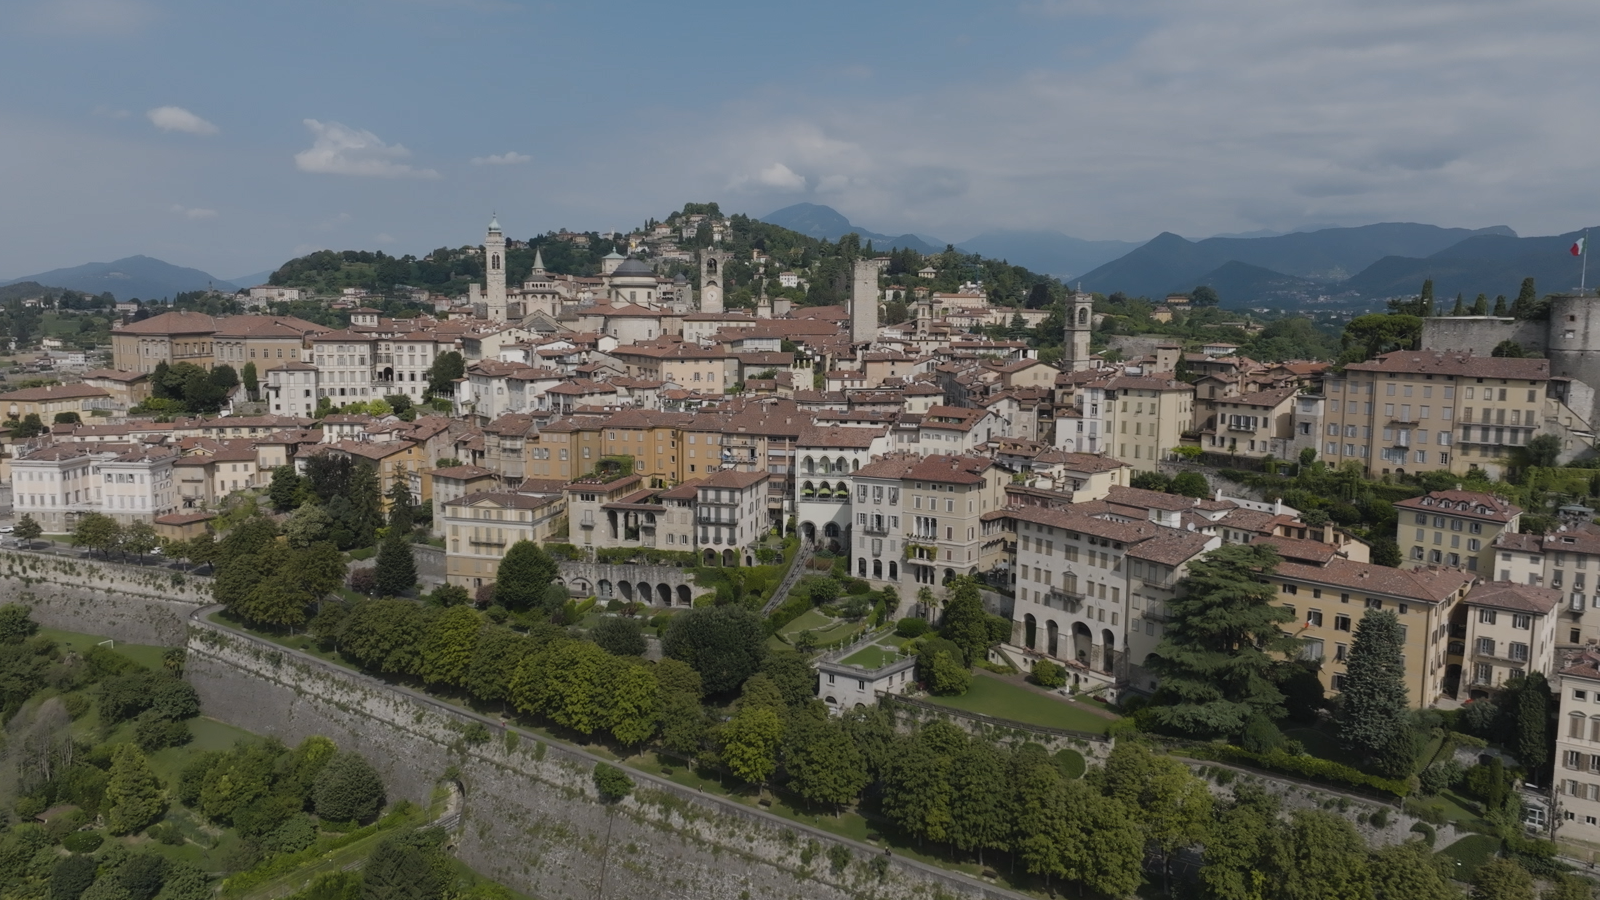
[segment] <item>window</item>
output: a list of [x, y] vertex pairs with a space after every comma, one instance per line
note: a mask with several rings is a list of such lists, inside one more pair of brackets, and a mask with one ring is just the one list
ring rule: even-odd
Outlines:
[[1478, 619], [1481, 624], [1495, 624], [1496, 620], [1496, 611], [1492, 609], [1480, 609]]
[[1382, 609], [1382, 600], [1375, 598], [1368, 598], [1365, 602], [1365, 608], [1370, 609]]
[[1338, 662], [1345, 662], [1347, 658], [1349, 648], [1347, 644], [1341, 643], [1337, 643], [1335, 651], [1335, 660]]
[[1349, 616], [1340, 614], [1335, 616], [1334, 630], [1339, 631], [1347, 632], [1351, 631], [1351, 620]]
[[1509, 643], [1509, 657], [1513, 660], [1525, 662], [1528, 660], [1528, 645], [1524, 643], [1514, 642]]
[[1494, 656], [1496, 649], [1496, 643], [1495, 639], [1487, 637], [1481, 637], [1477, 640], [1476, 651], [1479, 655], [1490, 656]]
[[1580, 702], [1587, 701], [1587, 691], [1583, 690], [1574, 690], [1572, 694], [1573, 699]]
[[1315, 627], [1321, 627], [1323, 624], [1323, 615], [1321, 610], [1315, 609], [1308, 610], [1307, 619], [1308, 623]]
[[1527, 614], [1513, 614], [1513, 627], [1524, 630], [1531, 629], [1531, 615]]

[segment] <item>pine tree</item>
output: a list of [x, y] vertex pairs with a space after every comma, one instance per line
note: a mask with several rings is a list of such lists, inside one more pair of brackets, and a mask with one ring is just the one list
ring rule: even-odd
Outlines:
[[1480, 293], [1471, 308], [1470, 314], [1474, 316], [1483, 316], [1488, 314], [1489, 310], [1488, 300], [1485, 294]]
[[1275, 589], [1260, 579], [1273, 571], [1281, 560], [1269, 544], [1223, 545], [1190, 565], [1184, 595], [1170, 604], [1172, 619], [1165, 636], [1146, 663], [1160, 677], [1160, 688], [1151, 708], [1161, 726], [1195, 736], [1231, 736], [1239, 734], [1252, 716], [1261, 715], [1274, 720], [1284, 716], [1284, 696], [1273, 681], [1281, 658], [1298, 647], [1298, 642], [1280, 627], [1294, 620], [1294, 612], [1278, 604]]
[[1417, 305], [1417, 315], [1422, 318], [1432, 317], [1435, 313], [1434, 302], [1434, 285], [1432, 279], [1425, 279]]
[[390, 504], [388, 524], [391, 530], [398, 530], [409, 534], [414, 524], [415, 506], [413, 496], [409, 488], [407, 476], [402, 472], [395, 480], [388, 494]]
[[280, 512], [288, 511], [295, 508], [302, 479], [296, 472], [293, 465], [285, 465], [274, 468], [268, 490], [268, 496], [273, 508]]
[[350, 524], [355, 545], [361, 547], [371, 546], [374, 541], [376, 530], [383, 522], [381, 489], [375, 470], [370, 463], [363, 461], [350, 470], [349, 493], [352, 515]]
[[1358, 624], [1349, 656], [1338, 716], [1342, 740], [1350, 750], [1367, 757], [1381, 757], [1386, 770], [1397, 776], [1411, 773], [1409, 707], [1404, 679], [1403, 639], [1398, 616], [1389, 610], [1369, 610]]
[[1451, 316], [1461, 316], [1465, 315], [1465, 307], [1463, 295], [1458, 293], [1455, 304], [1452, 310]]
[[246, 363], [242, 370], [242, 383], [250, 399], [255, 400], [259, 398], [259, 382], [256, 364], [252, 361]]
[[1504, 316], [1508, 315], [1506, 300], [1505, 295], [1497, 295], [1493, 310], [1493, 315], [1498, 316]]
[[376, 586], [380, 595], [399, 597], [411, 590], [416, 585], [417, 573], [413, 552], [408, 538], [398, 530], [391, 529], [380, 545], [376, 563]]
[[1527, 277], [1521, 283], [1518, 296], [1511, 306], [1511, 315], [1515, 317], [1526, 317], [1533, 309], [1537, 301], [1537, 294], [1535, 278]]
[[166, 811], [166, 800], [160, 779], [151, 769], [143, 754], [136, 745], [129, 743], [116, 745], [103, 803], [108, 810], [106, 822], [108, 831], [114, 835], [135, 833], [156, 822]]
[[30, 514], [24, 513], [14, 527], [13, 535], [20, 540], [29, 541], [37, 539], [43, 532], [42, 528]]
[[514, 543], [499, 562], [495, 583], [495, 601], [499, 605], [513, 611], [522, 611], [540, 606], [546, 588], [558, 577], [559, 571], [557, 564], [539, 545], [526, 540]]

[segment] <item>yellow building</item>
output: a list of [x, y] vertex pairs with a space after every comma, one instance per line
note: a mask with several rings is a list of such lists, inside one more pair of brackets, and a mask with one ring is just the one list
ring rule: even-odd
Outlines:
[[[1169, 372], [1150, 375], [1132, 376], [1122, 375], [1111, 378], [1101, 387], [1087, 391], [1091, 407], [1098, 407], [1105, 423], [1104, 447], [1110, 455], [1140, 471], [1154, 471], [1169, 449], [1179, 446], [1182, 434], [1192, 426], [1194, 397], [1194, 387], [1176, 380]], [[1092, 447], [1079, 446], [1078, 450], [1094, 451]]]
[[162, 362], [172, 365], [181, 362], [189, 362], [208, 369], [214, 364], [213, 347], [217, 323], [211, 316], [193, 312], [173, 311], [112, 328], [113, 368], [124, 371], [151, 373]]
[[439, 527], [446, 537], [447, 582], [470, 590], [494, 581], [500, 560], [511, 546], [522, 540], [543, 543], [551, 540], [566, 508], [564, 498], [557, 496], [480, 491], [451, 500], [440, 506]]
[[295, 317], [243, 315], [226, 317], [216, 320], [216, 330], [213, 336], [213, 354], [216, 365], [226, 364], [241, 372], [247, 363], [255, 363], [263, 381], [267, 370], [286, 363], [304, 360], [307, 337], [333, 330]]
[[0, 414], [9, 419], [22, 419], [31, 414], [38, 415], [46, 426], [51, 425], [56, 414], [68, 412], [77, 413], [85, 422], [95, 409], [111, 409], [113, 401], [111, 394], [106, 390], [86, 384], [69, 384], [29, 388], [0, 395]]
[[1319, 565], [1285, 561], [1266, 580], [1277, 588], [1280, 604], [1296, 612], [1292, 633], [1305, 642], [1303, 658], [1322, 660], [1320, 674], [1325, 689], [1334, 694], [1342, 689], [1348, 655], [1362, 616], [1369, 610], [1389, 610], [1398, 615], [1404, 638], [1405, 684], [1412, 707], [1423, 708], [1445, 693], [1451, 662], [1447, 654], [1450, 627], [1455, 611], [1478, 579], [1460, 569], [1432, 568], [1401, 570], [1334, 557]]
[[1401, 551], [1404, 567], [1412, 568], [1430, 565], [1445, 565], [1483, 573], [1484, 579], [1492, 578], [1495, 567], [1496, 541], [1502, 532], [1516, 533], [1520, 521], [1521, 509], [1492, 494], [1463, 491], [1440, 491], [1395, 503], [1398, 514], [1396, 540]]
[[1498, 477], [1511, 453], [1561, 418], [1562, 403], [1546, 394], [1551, 379], [1548, 359], [1477, 357], [1465, 352], [1396, 351], [1365, 362], [1347, 365], [1343, 378], [1329, 378], [1324, 385], [1326, 400], [1321, 446], [1323, 459], [1333, 465], [1354, 459], [1373, 475], [1445, 469], [1462, 475], [1475, 465]]

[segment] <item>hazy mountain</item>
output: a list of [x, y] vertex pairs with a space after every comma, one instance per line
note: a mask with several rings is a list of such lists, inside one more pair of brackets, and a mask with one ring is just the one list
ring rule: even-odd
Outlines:
[[1199, 278], [1194, 285], [1180, 288], [1185, 292], [1198, 285], [1207, 285], [1215, 289], [1225, 305], [1232, 306], [1292, 302], [1330, 292], [1326, 285], [1312, 280], [1284, 274], [1238, 261], [1231, 261]]
[[[1122, 257], [1081, 276], [1084, 289], [1108, 293], [1116, 291], [1154, 297], [1179, 287], [1194, 287], [1202, 277], [1233, 260], [1284, 274], [1327, 283], [1343, 281], [1388, 256], [1424, 258], [1477, 235], [1498, 235], [1515, 239], [1515, 232], [1504, 226], [1482, 229], [1450, 229], [1415, 223], [1386, 223], [1350, 228], [1334, 228], [1262, 238], [1211, 238], [1194, 242], [1168, 232]], [[1224, 303], [1231, 305], [1247, 300], [1222, 294]]]
[[990, 258], [1002, 259], [1030, 270], [1068, 280], [1120, 257], [1141, 246], [1138, 242], [1082, 240], [1053, 230], [993, 230], [978, 235], [959, 244], [958, 249]]
[[[1524, 277], [1534, 277], [1540, 294], [1564, 291], [1577, 287], [1581, 276], [1582, 260], [1571, 255], [1568, 248], [1583, 234], [1582, 230], [1554, 236], [1522, 237], [1500, 234], [1487, 234], [1470, 237], [1425, 257], [1390, 256], [1379, 260], [1339, 286], [1341, 290], [1367, 297], [1392, 297], [1419, 293], [1423, 280], [1433, 278], [1436, 302], [1450, 308], [1457, 293], [1463, 294], [1469, 304], [1480, 291], [1492, 299], [1499, 293], [1514, 299]], [[1600, 281], [1600, 271], [1588, 273], [1591, 281]]]
[[29, 281], [52, 287], [67, 288], [92, 294], [111, 292], [117, 300], [171, 298], [178, 293], [213, 288], [229, 292], [237, 290], [237, 286], [200, 270], [176, 266], [141, 254], [108, 263], [92, 263], [35, 274], [3, 282], [9, 284]]
[[275, 270], [265, 271], [228, 279], [229, 282], [242, 288], [247, 288], [256, 286], [266, 284], [268, 280]]
[[844, 216], [828, 206], [809, 203], [798, 203], [759, 217], [760, 221], [786, 228], [817, 239], [835, 241], [847, 233], [856, 232], [864, 242], [871, 240], [876, 250], [885, 250], [893, 248], [909, 248], [925, 254], [944, 252], [945, 244], [932, 239], [910, 234], [891, 236], [871, 231], [854, 225]]

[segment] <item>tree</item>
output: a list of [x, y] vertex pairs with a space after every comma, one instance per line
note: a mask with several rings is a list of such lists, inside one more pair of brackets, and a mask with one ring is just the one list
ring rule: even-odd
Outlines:
[[1415, 348], [1420, 339], [1422, 324], [1421, 318], [1411, 315], [1378, 313], [1355, 317], [1346, 326], [1341, 339], [1343, 350], [1340, 360], [1344, 362], [1364, 361], [1390, 351]]
[[1067, 678], [1067, 671], [1064, 667], [1049, 660], [1040, 658], [1033, 663], [1030, 674], [1031, 679], [1037, 684], [1048, 689], [1054, 690], [1065, 686]]
[[363, 461], [351, 466], [348, 487], [348, 500], [351, 512], [348, 522], [354, 546], [370, 546], [374, 541], [376, 530], [383, 521], [381, 491], [376, 471], [371, 463]]
[[943, 651], [934, 651], [928, 663], [928, 687], [931, 692], [945, 696], [958, 696], [964, 694], [970, 686], [972, 676], [970, 671], [956, 654]]
[[1203, 841], [1212, 812], [1212, 799], [1207, 783], [1194, 775], [1180, 762], [1170, 757], [1152, 755], [1144, 745], [1124, 742], [1115, 748], [1100, 774], [1104, 793], [1120, 801], [1129, 809], [1138, 809], [1138, 825], [1143, 830], [1147, 843], [1157, 848], [1162, 856], [1164, 878], [1170, 883], [1170, 861], [1177, 851]]
[[1524, 448], [1524, 452], [1529, 466], [1550, 468], [1555, 466], [1562, 448], [1560, 438], [1552, 434], [1541, 434], [1532, 438]]
[[110, 517], [103, 514], [90, 512], [80, 516], [75, 526], [72, 536], [72, 546], [83, 546], [93, 550], [97, 550], [108, 556], [121, 547], [123, 532], [122, 526]]
[[1209, 285], [1199, 285], [1191, 291], [1191, 305], [1197, 308], [1218, 306], [1220, 302], [1219, 294]]
[[1395, 539], [1383, 534], [1371, 540], [1370, 556], [1372, 564], [1393, 568], [1399, 567], [1403, 561], [1400, 549]]
[[1513, 340], [1507, 339], [1498, 343], [1491, 351], [1491, 356], [1498, 358], [1523, 358], [1528, 355], [1521, 344]]
[[1341, 739], [1349, 750], [1366, 758], [1379, 760], [1381, 768], [1391, 777], [1408, 777], [1414, 764], [1403, 654], [1404, 641], [1398, 616], [1390, 610], [1368, 610], [1358, 623], [1349, 655], [1338, 715]]
[[756, 671], [765, 655], [766, 634], [763, 620], [758, 613], [738, 606], [694, 608], [671, 617], [662, 641], [663, 655], [687, 663], [700, 674], [704, 691], [713, 695], [730, 693]]
[[416, 565], [411, 545], [405, 534], [396, 529], [391, 529], [380, 544], [376, 564], [376, 588], [381, 595], [401, 597], [415, 586], [417, 579]]
[[341, 752], [325, 763], [316, 777], [312, 787], [311, 796], [317, 815], [328, 822], [364, 821], [371, 819], [381, 807], [384, 797], [384, 786], [381, 778], [366, 759], [357, 752]]
[[213, 895], [207, 875], [199, 866], [185, 860], [175, 860], [168, 863], [161, 896], [165, 900], [209, 900]]
[[1417, 302], [1417, 316], [1424, 318], [1433, 317], [1435, 313], [1434, 288], [1433, 280], [1425, 279], [1422, 290]]
[[653, 668], [634, 657], [609, 656], [603, 665], [600, 675], [602, 690], [602, 725], [619, 744], [631, 747], [642, 743], [654, 735], [662, 715], [662, 693]]
[[281, 513], [295, 508], [299, 502], [299, 496], [303, 479], [296, 472], [293, 464], [287, 464], [273, 469], [271, 480], [268, 489], [268, 497], [274, 509]]
[[1008, 788], [1004, 761], [993, 743], [976, 739], [952, 756], [950, 773], [953, 790], [950, 804], [953, 844], [965, 851], [975, 851], [982, 865], [984, 850], [1005, 850], [1009, 845], [1012, 825], [1006, 803]]
[[142, 752], [134, 744], [118, 744], [113, 752], [110, 775], [106, 785], [104, 804], [107, 809], [107, 830], [114, 835], [135, 834], [159, 820], [166, 810], [166, 799], [161, 780], [151, 769]]
[[1280, 627], [1294, 619], [1294, 612], [1278, 605], [1274, 587], [1259, 580], [1274, 570], [1280, 559], [1269, 544], [1221, 546], [1190, 565], [1184, 594], [1169, 604], [1172, 618], [1165, 635], [1146, 662], [1161, 680], [1153, 711], [1157, 722], [1165, 728], [1196, 736], [1230, 736], [1238, 734], [1251, 717], [1258, 714], [1274, 720], [1284, 716], [1283, 696], [1274, 680], [1279, 659], [1294, 652], [1299, 643]]
[[952, 764], [951, 753], [927, 739], [927, 728], [910, 738], [898, 740], [885, 765], [883, 774], [882, 807], [885, 814], [909, 834], [918, 838], [942, 842], [950, 840], [953, 822], [950, 807], [954, 792], [950, 774]]
[[777, 753], [783, 734], [783, 725], [777, 711], [768, 706], [753, 706], [741, 708], [722, 729], [721, 738], [723, 758], [734, 775], [751, 784], [764, 785], [777, 766]]
[[256, 364], [252, 361], [246, 363], [242, 370], [242, 383], [251, 401], [259, 399], [259, 382]]
[[454, 396], [454, 381], [465, 376], [465, 362], [462, 354], [456, 351], [447, 351], [436, 356], [427, 373], [427, 393], [428, 397], [441, 396]]
[[1258, 785], [1239, 783], [1234, 786], [1234, 802], [1219, 814], [1211, 827], [1198, 877], [1205, 896], [1219, 900], [1262, 900], [1262, 885], [1268, 876], [1269, 858], [1280, 824], [1278, 817], [1279, 799]]
[[500, 561], [495, 580], [495, 602], [509, 610], [522, 611], [537, 608], [541, 605], [546, 587], [559, 577], [559, 566], [542, 547], [530, 541], [522, 540], [512, 545]]
[[13, 528], [13, 535], [20, 540], [30, 542], [35, 540], [43, 534], [43, 529], [30, 514], [24, 513]]
[[1460, 893], [1451, 882], [1451, 873], [1446, 871], [1438, 857], [1422, 842], [1413, 840], [1401, 844], [1384, 847], [1373, 854], [1369, 864], [1374, 900], [1460, 900]]
[[1500, 741], [1525, 767], [1530, 782], [1539, 783], [1547, 780], [1553, 761], [1551, 728], [1552, 696], [1548, 682], [1542, 673], [1535, 672], [1522, 677], [1507, 679], [1499, 699], [1501, 709], [1496, 725]]
[[1208, 499], [1211, 495], [1211, 489], [1204, 475], [1198, 472], [1186, 471], [1178, 474], [1172, 480], [1169, 491], [1175, 494], [1200, 499]]
[[1466, 309], [1462, 293], [1458, 293], [1454, 306], [1450, 314], [1453, 317], [1458, 317], [1466, 314]]
[[1346, 819], [1320, 810], [1294, 810], [1287, 826], [1279, 826], [1279, 838], [1269, 852], [1265, 896], [1283, 900], [1365, 900], [1372, 895], [1365, 842]]
[[1495, 302], [1493, 310], [1493, 315], [1498, 316], [1505, 316], [1509, 314], [1505, 296], [1503, 295], [1498, 295]]
[[26, 439], [36, 437], [47, 432], [48, 428], [42, 421], [41, 417], [35, 413], [29, 413], [22, 418], [18, 424], [12, 427], [12, 437], [16, 439]]
[[543, 715], [558, 724], [584, 735], [592, 734], [605, 726], [605, 672], [612, 657], [593, 643], [567, 641], [551, 645], [522, 661], [511, 685], [512, 701], [522, 710]]
[[1593, 900], [1594, 894], [1594, 886], [1592, 882], [1580, 876], [1568, 874], [1558, 876], [1553, 880], [1550, 888], [1541, 896], [1541, 900]]
[[1536, 280], [1532, 276], [1523, 279], [1520, 286], [1518, 296], [1511, 306], [1510, 313], [1514, 318], [1527, 318], [1537, 302]]
[[1535, 900], [1533, 880], [1528, 872], [1511, 859], [1497, 858], [1489, 861], [1479, 868], [1473, 879], [1472, 900]]
[[92, 855], [76, 854], [60, 860], [53, 867], [49, 885], [49, 900], [77, 900], [82, 894], [95, 880], [97, 871], [97, 861]]
[[302, 549], [318, 542], [329, 540], [334, 523], [326, 508], [320, 504], [309, 503], [294, 510], [284, 527], [284, 533], [290, 548]]
[[421, 675], [426, 681], [460, 687], [465, 685], [476, 654], [479, 638], [483, 629], [480, 615], [470, 607], [459, 605], [447, 608], [437, 616], [424, 638], [421, 650]]
[[837, 814], [840, 807], [854, 800], [867, 785], [868, 779], [862, 755], [837, 718], [830, 716], [820, 719], [807, 715], [798, 715], [785, 730], [783, 757], [790, 788], [810, 803], [829, 806]]
[[361, 874], [360, 900], [442, 900], [450, 880], [450, 863], [441, 846], [448, 835], [441, 829], [406, 830], [383, 839], [368, 857]]
[[160, 539], [153, 526], [147, 522], [133, 522], [124, 528], [121, 543], [121, 550], [125, 553], [137, 556], [142, 556], [149, 553], [160, 545]]
[[961, 576], [950, 583], [940, 629], [940, 636], [960, 647], [963, 659], [957, 660], [965, 667], [986, 659], [990, 644], [986, 613], [983, 607], [978, 583], [970, 577]]
[[609, 653], [619, 656], [642, 656], [646, 651], [648, 646], [638, 619], [623, 617], [605, 617], [590, 632], [589, 638]]
[[69, 424], [76, 425], [82, 423], [81, 417], [79, 413], [74, 411], [67, 411], [54, 414], [53, 424]]
[[387, 495], [390, 502], [388, 523], [391, 530], [409, 534], [413, 527], [415, 514], [414, 499], [408, 485], [408, 478], [403, 474], [396, 478]]
[[1152, 470], [1145, 472], [1136, 473], [1131, 480], [1130, 485], [1135, 488], [1160, 492], [1164, 493], [1169, 492], [1172, 482], [1171, 478], [1160, 472]]

